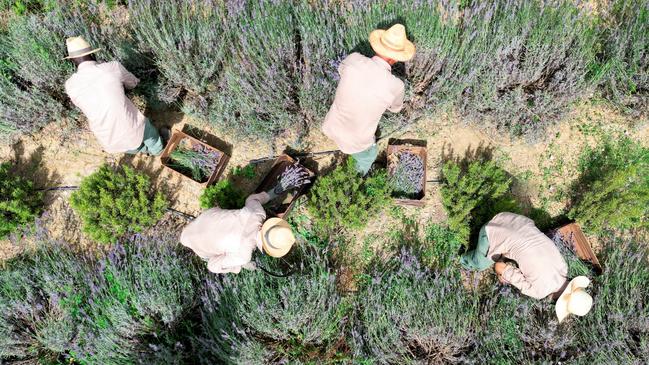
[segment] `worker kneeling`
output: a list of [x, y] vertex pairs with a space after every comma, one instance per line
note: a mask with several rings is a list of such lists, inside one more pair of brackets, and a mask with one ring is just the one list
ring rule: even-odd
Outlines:
[[554, 299], [558, 297], [555, 308], [559, 323], [570, 314], [582, 316], [588, 313], [592, 306], [592, 297], [583, 290], [589, 285], [589, 279], [584, 276], [578, 276], [568, 283], [567, 278], [568, 267], [564, 259], [553, 241], [540, 231], [531, 219], [521, 215], [504, 212], [497, 215], [480, 229], [477, 247], [462, 256], [461, 263], [465, 268], [475, 270], [485, 270], [493, 265], [500, 282], [513, 285], [526, 295], [538, 299], [542, 299], [552, 294]]
[[287, 175], [282, 175], [275, 186], [266, 192], [251, 195], [246, 200], [245, 205], [242, 209], [230, 210], [218, 208], [212, 208], [205, 211], [183, 230], [180, 240], [183, 245], [190, 248], [208, 263], [208, 270], [217, 273], [239, 273], [242, 268], [253, 270], [257, 267], [251, 260], [255, 247], [269, 255], [278, 258], [287, 254], [295, 242], [295, 238], [288, 223], [280, 218], [271, 218], [266, 221], [266, 215], [263, 205], [271, 200], [282, 196], [287, 192], [298, 188], [310, 182], [308, 172], [304, 169], [298, 169]]

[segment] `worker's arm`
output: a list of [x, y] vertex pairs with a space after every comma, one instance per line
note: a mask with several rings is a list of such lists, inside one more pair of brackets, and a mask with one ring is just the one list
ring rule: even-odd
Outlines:
[[543, 297], [538, 294], [531, 282], [529, 282], [521, 271], [517, 268], [512, 265], [508, 264], [502, 273], [502, 278], [508, 283], [512, 285], [520, 290], [522, 294], [538, 299], [543, 299]]
[[138, 84], [139, 83], [139, 79], [127, 70], [118, 62], [116, 62], [119, 70], [121, 80], [123, 84], [126, 89], [131, 89], [135, 88]]
[[208, 265], [208, 270], [215, 273], [239, 273], [242, 267], [246, 266], [250, 262], [250, 258], [242, 256], [229, 254], [225, 254], [223, 255], [213, 256], [209, 258]]
[[387, 109], [391, 112], [396, 113], [402, 110], [404, 103], [403, 105], [405, 94], [405, 85], [401, 81], [400, 86], [392, 103]]

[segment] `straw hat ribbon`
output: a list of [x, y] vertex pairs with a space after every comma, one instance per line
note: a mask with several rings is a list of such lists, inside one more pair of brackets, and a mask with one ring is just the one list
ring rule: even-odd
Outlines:
[[295, 242], [295, 238], [293, 234], [290, 226], [285, 220], [278, 218], [269, 218], [263, 225], [261, 231], [262, 243], [263, 251], [273, 257], [279, 258], [287, 254]]
[[405, 61], [409, 60], [414, 56], [416, 49], [414, 44], [407, 39], [405, 27], [401, 24], [396, 24], [386, 30], [378, 29], [371, 32], [369, 37], [369, 41], [374, 51], [379, 55], [391, 58], [397, 61]]
[[590, 281], [586, 276], [577, 276], [568, 285], [557, 301], [555, 308], [559, 322], [563, 321], [569, 314], [574, 314], [579, 316], [583, 316], [589, 312], [592, 306], [593, 298], [582, 289], [586, 288], [589, 285]]
[[94, 53], [100, 50], [100, 48], [92, 48], [89, 43], [85, 41], [82, 37], [71, 37], [66, 39], [66, 43], [68, 54], [69, 55], [63, 59], [68, 59], [80, 57]]

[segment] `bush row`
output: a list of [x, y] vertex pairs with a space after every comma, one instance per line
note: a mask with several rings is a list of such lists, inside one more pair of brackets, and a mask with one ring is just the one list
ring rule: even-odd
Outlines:
[[274, 363], [363, 363], [367, 364], [426, 363], [646, 363], [649, 359], [648, 342], [649, 290], [645, 284], [649, 280], [648, 249], [640, 240], [602, 238], [604, 274], [593, 278], [593, 285], [588, 289], [594, 298], [594, 307], [588, 315], [558, 324], [550, 300], [537, 301], [522, 296], [516, 291], [498, 284], [492, 274], [480, 285], [469, 283], [458, 270], [456, 252], [444, 250], [434, 262], [450, 261], [451, 265], [425, 265], [406, 240], [391, 259], [373, 261], [356, 293], [342, 295], [336, 288], [337, 274], [325, 252], [302, 240], [285, 261], [262, 257], [257, 263], [269, 271], [293, 273], [282, 279], [258, 271], [220, 276], [209, 274], [187, 249], [181, 249], [175, 240], [149, 235], [135, 236], [98, 257], [71, 250], [66, 244], [46, 241], [39, 248], [7, 262], [0, 274], [0, 359], [8, 361], [49, 363], [74, 361], [87, 364]]
[[386, 122], [402, 125], [422, 115], [452, 107], [475, 121], [487, 120], [514, 133], [536, 136], [575, 99], [591, 95], [596, 88], [607, 98], [637, 115], [647, 108], [649, 84], [647, 45], [649, 4], [644, 0], [618, 0], [605, 3], [596, 13], [568, 2], [514, 1], [364, 1], [220, 1], [198, 0], [175, 2], [159, 0], [130, 0], [126, 6], [95, 0], [86, 2], [70, 1], [48, 3], [9, 20], [7, 29], [0, 29], [1, 129], [3, 135], [30, 132], [48, 121], [69, 114], [73, 110], [64, 94], [63, 83], [73, 70], [71, 65], [63, 60], [65, 36], [81, 35], [102, 49], [99, 59], [117, 59], [145, 81], [139, 91], [151, 100], [182, 101], [183, 110], [245, 135], [266, 136], [291, 128], [305, 131], [320, 124], [332, 100], [337, 79], [337, 65], [349, 52], [372, 54], [367, 38], [372, 29], [402, 22], [419, 49], [414, 59], [396, 72], [406, 81], [408, 106], [405, 113], [386, 117]]

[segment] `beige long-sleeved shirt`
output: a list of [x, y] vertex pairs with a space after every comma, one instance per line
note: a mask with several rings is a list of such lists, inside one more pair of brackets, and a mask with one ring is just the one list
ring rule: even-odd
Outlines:
[[338, 68], [340, 79], [336, 92], [334, 101], [324, 121], [322, 128], [323, 133], [336, 142], [341, 151], [347, 154], [357, 153], [366, 150], [375, 143], [375, 133], [382, 115], [386, 109], [392, 112], [399, 112], [403, 106], [404, 93], [405, 87], [403, 82], [391, 73], [391, 66], [384, 60], [376, 56], [369, 58], [357, 53], [353, 53], [342, 61]]
[[260, 229], [266, 218], [266, 214], [262, 205], [269, 201], [268, 193], [264, 192], [252, 195], [247, 198], [244, 208], [236, 210], [228, 210], [217, 208], [208, 209], [182, 230], [180, 241], [183, 245], [192, 249], [195, 253], [208, 262], [208, 270], [217, 273], [239, 273], [242, 267], [250, 268], [250, 263], [255, 246], [261, 250], [261, 240]]
[[84, 113], [88, 120], [90, 128], [106, 152], [113, 153], [124, 152], [138, 148], [142, 144], [145, 124], [145, 117], [125, 95], [124, 88], [130, 89], [135, 87], [139, 81], [134, 75], [129, 72], [118, 62], [99, 63], [92, 61], [87, 61], [80, 64], [77, 71], [65, 83], [66, 92], [76, 106]]
[[496, 215], [485, 227], [489, 243], [488, 257], [496, 260], [500, 255], [517, 262], [518, 268], [508, 264], [502, 275], [505, 280], [517, 288], [524, 294], [539, 299], [543, 298], [555, 292], [561, 288], [567, 279], [567, 264], [554, 243], [536, 227], [533, 221], [525, 216], [506, 212]]

